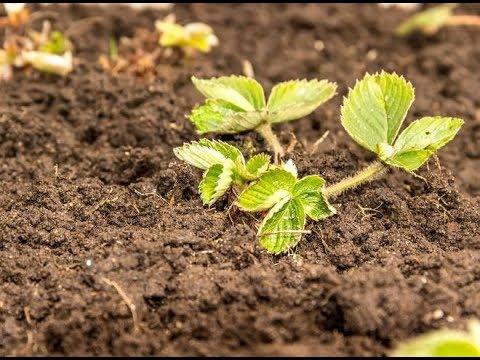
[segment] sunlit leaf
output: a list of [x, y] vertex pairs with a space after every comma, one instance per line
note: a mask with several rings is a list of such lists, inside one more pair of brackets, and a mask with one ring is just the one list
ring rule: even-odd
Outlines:
[[68, 39], [64, 35], [64, 34], [59, 31], [53, 31], [50, 35], [49, 40], [45, 43], [40, 46], [39, 50], [47, 53], [59, 55], [63, 55], [63, 54], [71, 49], [71, 44]]
[[383, 71], [374, 75], [367, 74], [362, 80], [358, 81], [345, 99], [341, 110], [342, 124], [351, 137], [362, 146], [371, 151], [377, 153], [379, 152], [379, 146], [383, 144], [391, 144], [397, 134], [399, 129], [414, 98], [414, 90], [411, 84], [402, 77], [395, 74], [390, 74]]
[[191, 165], [201, 169], [205, 170], [216, 164], [224, 164], [228, 158], [221, 152], [205, 144], [205, 142], [202, 143], [193, 141], [193, 142], [184, 144], [183, 146], [175, 148], [173, 150], [176, 157], [186, 162]]
[[239, 149], [225, 142], [218, 140], [211, 140], [203, 138], [198, 141], [200, 145], [208, 147], [217, 151], [227, 158], [231, 159], [234, 163], [238, 158], [243, 158], [243, 156]]
[[35, 68], [39, 70], [44, 72], [53, 73], [58, 75], [65, 76], [73, 70], [73, 60], [72, 53], [68, 51], [64, 55], [59, 55], [38, 51], [24, 51], [21, 55], [24, 61], [30, 64]]
[[324, 179], [317, 175], [311, 175], [303, 178], [295, 184], [292, 191], [294, 198], [298, 199], [304, 208], [306, 214], [313, 220], [317, 221], [323, 219], [336, 213], [335, 209], [331, 206], [323, 195], [323, 187], [325, 183]]
[[469, 323], [469, 332], [447, 329], [435, 330], [408, 341], [399, 345], [391, 356], [413, 356], [417, 357], [422, 356], [426, 357], [465, 356], [480, 356], [480, 337], [478, 337], [478, 331], [480, 331], [479, 323], [477, 321]]
[[232, 75], [208, 79], [199, 79], [193, 76], [192, 81], [198, 90], [207, 98], [222, 100], [234, 105], [246, 112], [262, 109], [265, 105], [265, 101], [263, 89], [259, 83], [253, 79], [248, 77]]
[[246, 164], [246, 169], [250, 174], [255, 175], [260, 174], [264, 172], [268, 169], [271, 159], [269, 155], [261, 153], [262, 154], [259, 154], [255, 155], [248, 160]]
[[258, 180], [247, 187], [240, 195], [236, 203], [240, 210], [256, 212], [270, 209], [273, 205], [286, 198], [291, 197], [291, 190], [297, 179], [290, 173], [281, 169], [273, 169], [262, 175]]
[[216, 100], [210, 99], [205, 102], [205, 104], [194, 108], [189, 116], [189, 118], [195, 126], [198, 133], [201, 134], [210, 132], [229, 133], [237, 133], [243, 131], [252, 129], [259, 125], [262, 121], [261, 115], [257, 112], [245, 112], [236, 106], [222, 100]]
[[271, 253], [278, 254], [285, 252], [294, 246], [300, 241], [306, 222], [305, 212], [302, 205], [298, 199], [292, 199], [284, 198], [273, 206], [267, 214], [259, 228], [258, 233], [261, 245]]
[[404, 168], [409, 171], [415, 170], [423, 164], [429, 157], [433, 153], [453, 139], [463, 124], [463, 119], [436, 116], [438, 117], [425, 117], [411, 123], [398, 137], [394, 145], [396, 153], [393, 157], [385, 160], [388, 164]]
[[438, 29], [446, 23], [453, 14], [452, 11], [456, 6], [456, 4], [447, 4], [432, 7], [424, 11], [417, 13], [402, 23], [396, 28], [395, 33], [400, 36], [405, 36], [415, 31], [419, 30], [427, 34], [432, 34], [438, 31]]
[[268, 113], [267, 118], [267, 122], [274, 123], [289, 121], [301, 118], [311, 113], [322, 104], [334, 96], [336, 91], [336, 84], [328, 82], [327, 80], [318, 80], [314, 79], [309, 81], [305, 80], [294, 80], [277, 84], [273, 88], [268, 100], [267, 109]]
[[200, 182], [199, 189], [203, 203], [207, 205], [211, 205], [228, 191], [232, 182], [232, 178], [234, 165], [232, 161], [229, 160], [221, 164], [212, 165], [209, 169], [205, 171], [202, 181]]

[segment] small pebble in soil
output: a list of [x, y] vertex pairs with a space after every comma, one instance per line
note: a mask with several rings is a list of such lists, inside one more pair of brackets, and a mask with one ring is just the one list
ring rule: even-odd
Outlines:
[[442, 318], [443, 318], [444, 314], [443, 310], [439, 309], [436, 309], [432, 314], [432, 318], [436, 320], [438, 320]]

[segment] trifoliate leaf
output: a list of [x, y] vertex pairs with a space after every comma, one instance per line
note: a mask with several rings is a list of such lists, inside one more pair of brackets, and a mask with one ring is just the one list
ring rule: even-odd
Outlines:
[[410, 124], [398, 137], [394, 145], [396, 155], [384, 161], [389, 164], [403, 168], [409, 171], [415, 170], [423, 164], [428, 158], [433, 153], [453, 139], [465, 121], [461, 119], [436, 116], [438, 117], [425, 117]]
[[194, 108], [189, 116], [189, 118], [195, 126], [199, 134], [211, 132], [228, 133], [236, 133], [252, 129], [259, 125], [263, 120], [260, 113], [255, 111], [249, 112], [245, 112], [234, 105], [222, 100], [208, 99], [205, 104]]
[[203, 178], [199, 185], [199, 189], [203, 203], [206, 205], [211, 205], [228, 191], [232, 182], [234, 163], [230, 160], [228, 160], [222, 164], [217, 164], [213, 165], [204, 173]]
[[315, 79], [310, 81], [304, 80], [295, 80], [281, 83], [274, 86], [268, 100], [267, 107], [268, 114], [267, 121], [271, 123], [276, 123], [289, 121], [301, 118], [311, 113], [322, 104], [334, 96], [336, 91], [336, 84], [323, 80], [319, 81]]
[[396, 28], [395, 33], [400, 36], [405, 36], [415, 31], [419, 30], [427, 34], [432, 34], [438, 31], [439, 28], [442, 27], [453, 14], [452, 11], [456, 6], [456, 4], [448, 4], [448, 3], [433, 7], [418, 13], [403, 22]]
[[348, 97], [344, 99], [343, 105], [341, 111], [342, 124], [351, 137], [359, 144], [372, 152], [379, 153], [379, 147], [383, 144], [391, 144], [397, 133], [413, 100], [414, 95], [413, 88], [404, 78], [394, 74], [383, 73], [372, 75], [368, 74], [361, 80], [357, 82], [353, 89], [349, 91]]
[[317, 175], [311, 175], [303, 178], [295, 184], [292, 191], [294, 198], [299, 200], [303, 207], [307, 216], [316, 221], [323, 219], [336, 213], [336, 210], [331, 206], [323, 195], [323, 187], [325, 183], [324, 179]]
[[475, 334], [480, 328], [478, 322], [470, 323], [470, 328], [468, 332], [445, 329], [433, 331], [406, 342], [402, 344], [393, 352], [392, 356], [399, 357], [399, 356], [406, 357], [412, 356], [419, 357], [426, 357], [465, 356], [480, 356], [480, 339]]
[[221, 152], [211, 147], [206, 145], [206, 141], [202, 143], [193, 141], [193, 142], [184, 144], [183, 146], [175, 148], [173, 150], [176, 157], [186, 162], [191, 165], [201, 169], [205, 170], [216, 164], [224, 164], [228, 158]]
[[40, 46], [40, 51], [52, 54], [63, 55], [67, 51], [71, 49], [71, 44], [68, 39], [64, 35], [64, 34], [59, 31], [53, 31], [50, 36], [49, 40], [45, 43]]
[[255, 155], [248, 160], [246, 164], [246, 169], [250, 174], [254, 175], [258, 175], [263, 173], [268, 169], [271, 159], [272, 158], [268, 155], [263, 153]]
[[291, 190], [297, 179], [290, 172], [280, 169], [274, 169], [268, 171], [264, 174], [255, 182], [247, 187], [240, 195], [236, 203], [236, 204], [241, 210], [254, 212], [266, 210], [270, 208], [275, 204], [284, 199], [291, 197]]
[[30, 64], [35, 68], [41, 71], [52, 73], [59, 75], [64, 76], [71, 72], [73, 69], [73, 62], [72, 53], [69, 51], [62, 55], [57, 55], [39, 51], [24, 51], [21, 55], [24, 61]]
[[196, 87], [205, 97], [209, 98], [222, 100], [232, 104], [247, 112], [262, 109], [265, 105], [265, 99], [263, 89], [259, 83], [253, 79], [248, 77], [232, 75], [208, 79], [199, 79], [193, 76], [192, 81]]
[[299, 200], [284, 198], [273, 206], [267, 214], [259, 228], [258, 233], [261, 245], [271, 253], [278, 254], [285, 252], [297, 244], [301, 238], [306, 222], [305, 212], [302, 205]]

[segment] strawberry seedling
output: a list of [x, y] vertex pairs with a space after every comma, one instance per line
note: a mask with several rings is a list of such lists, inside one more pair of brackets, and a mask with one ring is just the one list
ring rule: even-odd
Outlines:
[[205, 171], [199, 186], [199, 191], [204, 205], [211, 205], [230, 190], [232, 186], [242, 191], [235, 203], [241, 210], [249, 212], [261, 212], [268, 211], [259, 228], [258, 235], [261, 245], [270, 252], [277, 254], [284, 252], [296, 245], [305, 231], [306, 217], [318, 221], [336, 212], [328, 203], [322, 193], [325, 181], [317, 175], [307, 176], [299, 180], [295, 165], [290, 161], [278, 165], [270, 164], [270, 157], [265, 154], [257, 154], [246, 161], [238, 149], [222, 141], [202, 139], [197, 142], [193, 142], [174, 149], [175, 155], [180, 159], [192, 165]]
[[[415, 171], [439, 149], [453, 139], [463, 123], [461, 119], [439, 116], [422, 118], [413, 122], [400, 133], [400, 129], [414, 98], [414, 87], [402, 77], [383, 72], [372, 75], [368, 74], [351, 89], [341, 108], [341, 122], [348, 134], [361, 146], [377, 154], [378, 160], [364, 170], [326, 188], [324, 179], [315, 174], [299, 179], [295, 165], [290, 161], [278, 165], [270, 164], [270, 158], [262, 154], [256, 155], [246, 162], [238, 149], [223, 142], [203, 139], [173, 150], [179, 159], [206, 171], [199, 187], [203, 203], [210, 205], [226, 193], [232, 185], [242, 190], [235, 203], [241, 210], [249, 212], [267, 212], [258, 230], [261, 245], [270, 252], [276, 254], [286, 252], [298, 243], [305, 230], [306, 218], [318, 221], [336, 213], [335, 209], [327, 202], [329, 198], [374, 179], [386, 171], [389, 166], [401, 168], [409, 172]], [[200, 133], [214, 129], [218, 132], [235, 132], [267, 126], [279, 119], [287, 121], [312, 111], [328, 96], [317, 96], [315, 101], [305, 102], [305, 97], [290, 95], [289, 89], [299, 87], [308, 88], [308, 82], [302, 81], [276, 85], [266, 106], [262, 87], [251, 78], [233, 76], [208, 80], [192, 79], [200, 91], [209, 98], [205, 104], [194, 110], [191, 117]], [[328, 90], [319, 91], [319, 83], [314, 81], [312, 85], [322, 94], [334, 92], [334, 87], [324, 83]]]
[[427, 9], [414, 15], [400, 24], [395, 30], [395, 33], [400, 36], [406, 36], [416, 31], [420, 31], [427, 35], [434, 35], [442, 26], [458, 26], [463, 25], [480, 26], [480, 17], [473, 15], [457, 15], [453, 14], [453, 10], [456, 6], [456, 4], [449, 4], [447, 3]]
[[41, 32], [31, 30], [27, 30], [26, 33], [13, 31], [8, 32], [2, 49], [0, 49], [0, 78], [3, 80], [10, 80], [13, 75], [13, 67], [22, 68], [29, 66], [38, 70], [63, 76], [65, 76], [73, 70], [73, 66], [72, 45], [65, 35], [59, 31], [51, 31], [51, 27], [49, 22], [45, 21]]
[[199, 134], [212, 132], [224, 134], [232, 134], [254, 129], [263, 137], [275, 155], [275, 161], [284, 155], [284, 150], [272, 129], [272, 125], [301, 118], [311, 113], [318, 107], [336, 94], [336, 84], [323, 80], [294, 80], [277, 84], [273, 88], [267, 101], [265, 100], [264, 91], [261, 85], [254, 79], [242, 76], [225, 76], [220, 78], [198, 79], [192, 76], [192, 81], [196, 87], [207, 99], [204, 104], [194, 108], [189, 117], [195, 126]]
[[424, 117], [411, 123], [407, 128], [399, 132], [408, 111], [414, 99], [414, 87], [401, 76], [383, 72], [372, 75], [368, 74], [353, 87], [344, 101], [341, 110], [341, 122], [348, 134], [361, 146], [377, 155], [379, 160], [355, 175], [327, 188], [326, 196], [335, 196], [346, 190], [372, 180], [384, 172], [388, 166], [398, 167], [410, 172], [415, 171], [443, 146], [453, 139], [465, 121], [461, 119], [441, 116]]
[[190, 23], [183, 26], [179, 24], [175, 23], [175, 18], [173, 14], [171, 14], [164, 19], [156, 21], [155, 26], [158, 32], [160, 33], [159, 44], [164, 47], [176, 47], [182, 49], [187, 57], [192, 56], [197, 51], [205, 53], [210, 52], [213, 47], [217, 46], [219, 41], [212, 28], [206, 24], [200, 22]]

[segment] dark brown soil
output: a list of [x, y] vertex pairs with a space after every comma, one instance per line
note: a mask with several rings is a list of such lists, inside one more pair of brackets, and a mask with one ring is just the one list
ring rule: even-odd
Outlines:
[[[219, 35], [221, 45], [211, 53], [188, 63], [172, 62], [160, 66], [158, 79], [150, 85], [126, 76], [113, 78], [101, 72], [96, 60], [106, 49], [110, 35], [131, 35], [135, 26], [153, 27], [153, 20], [167, 14], [159, 10], [134, 11], [124, 7], [49, 6], [60, 13], [55, 25], [63, 29], [82, 17], [101, 16], [105, 19], [73, 37], [79, 62], [73, 74], [64, 79], [46, 75], [17, 73], [13, 82], [1, 85], [0, 114], [0, 355], [62, 354], [73, 355], [218, 355], [222, 354], [305, 355], [384, 355], [399, 341], [437, 327], [462, 327], [470, 316], [480, 317], [480, 183], [478, 179], [480, 168], [480, 30], [472, 28], [448, 28], [431, 38], [416, 35], [402, 40], [391, 36], [392, 27], [408, 15], [401, 9], [384, 9], [372, 4], [178, 5], [173, 9], [181, 23], [194, 20], [209, 23]], [[175, 160], [171, 148], [198, 137], [184, 116], [201, 98], [188, 80], [192, 73], [200, 77], [241, 73], [242, 59], [251, 60], [258, 79], [269, 89], [273, 83], [293, 78], [326, 78], [339, 83], [339, 95], [305, 119], [277, 127], [285, 144], [292, 140], [291, 131], [300, 141], [291, 155], [302, 174], [319, 173], [332, 183], [366, 165], [373, 157], [353, 143], [339, 126], [339, 107], [343, 95], [359, 76], [382, 69], [403, 74], [415, 84], [417, 98], [407, 121], [423, 115], [450, 115], [464, 118], [466, 122], [457, 139], [440, 151], [440, 168], [433, 160], [420, 173], [428, 182], [393, 169], [382, 179], [337, 198], [338, 215], [308, 226], [312, 231], [290, 255], [274, 257], [262, 251], [255, 240], [255, 222], [249, 215], [233, 212], [234, 225], [227, 216], [225, 199], [212, 209], [202, 207], [196, 188], [201, 173]], [[266, 148], [252, 133], [222, 138], [240, 145], [253, 144], [259, 152]], [[329, 135], [314, 154], [310, 154], [311, 145], [328, 129]], [[480, 14], [480, 5], [462, 6], [458, 11]], [[315, 39], [325, 42], [323, 51], [314, 50]]]

